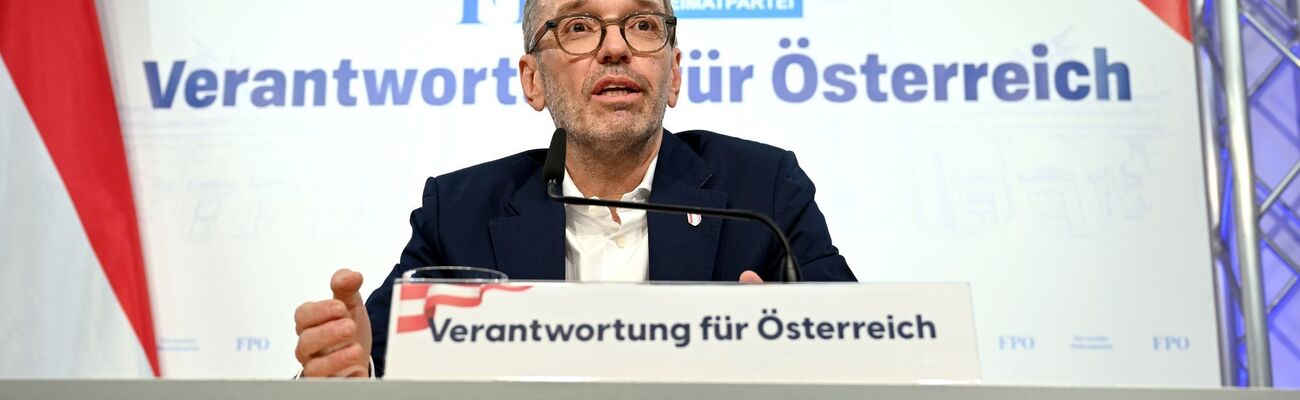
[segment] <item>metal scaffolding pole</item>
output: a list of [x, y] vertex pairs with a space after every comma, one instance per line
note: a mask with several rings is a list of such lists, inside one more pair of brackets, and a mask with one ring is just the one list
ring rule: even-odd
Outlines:
[[1215, 296], [1220, 380], [1222, 386], [1237, 386], [1237, 379], [1234, 323], [1230, 323], [1235, 312], [1230, 306], [1230, 293], [1225, 290], [1224, 269], [1230, 268], [1231, 262], [1220, 255], [1224, 254], [1225, 246], [1218, 233], [1223, 222], [1221, 218], [1224, 192], [1218, 154], [1217, 121], [1214, 115], [1214, 94], [1216, 90], [1214, 83], [1218, 81], [1214, 68], [1202, 66], [1201, 59], [1205, 55], [1203, 48], [1212, 42], [1202, 22], [1203, 0], [1191, 0], [1189, 15], [1192, 28], [1192, 40], [1198, 92], [1201, 134], [1208, 203], [1208, 214], [1211, 230], [1211, 245], [1214, 256], [1210, 266]]
[[1260, 260], [1260, 243], [1257, 204], [1254, 191], [1254, 172], [1251, 145], [1247, 90], [1242, 46], [1239, 7], [1238, 0], [1218, 1], [1217, 7], [1229, 140], [1229, 146], [1234, 182], [1233, 189], [1239, 265], [1241, 277], [1241, 302], [1244, 320], [1250, 387], [1272, 387], [1272, 376], [1269, 337], [1262, 283], [1262, 272]]

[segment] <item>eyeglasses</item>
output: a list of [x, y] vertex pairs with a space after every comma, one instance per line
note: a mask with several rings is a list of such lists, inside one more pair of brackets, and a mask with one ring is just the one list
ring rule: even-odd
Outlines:
[[528, 55], [534, 52], [547, 32], [552, 30], [561, 50], [570, 55], [580, 56], [593, 54], [600, 48], [606, 35], [606, 25], [619, 25], [621, 35], [631, 50], [637, 53], [651, 53], [662, 49], [675, 35], [677, 18], [663, 13], [646, 11], [633, 13], [615, 21], [606, 21], [589, 14], [578, 14], [559, 17], [545, 22], [534, 35], [527, 50]]

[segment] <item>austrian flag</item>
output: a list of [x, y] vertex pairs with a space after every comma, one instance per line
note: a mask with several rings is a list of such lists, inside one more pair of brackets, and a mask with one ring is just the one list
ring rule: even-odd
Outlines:
[[532, 287], [503, 284], [402, 284], [400, 288], [396, 332], [400, 334], [421, 331], [429, 328], [429, 320], [434, 318], [438, 306], [446, 306], [468, 308], [478, 307], [482, 302], [485, 295], [488, 291], [522, 292]]
[[129, 169], [114, 93], [94, 1], [87, 0], [0, 0], [0, 283], [0, 302], [6, 311], [0, 314], [0, 378], [148, 377], [161, 375], [146, 273]]

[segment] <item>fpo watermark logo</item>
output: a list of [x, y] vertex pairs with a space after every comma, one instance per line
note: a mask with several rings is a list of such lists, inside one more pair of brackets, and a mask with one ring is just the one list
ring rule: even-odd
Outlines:
[[[803, 0], [672, 0], [675, 15], [681, 18], [718, 19], [803, 18]], [[486, 16], [514, 15], [513, 23], [521, 23], [525, 0], [462, 0], [460, 24], [482, 24], [486, 21], [500, 21]]]
[[1161, 335], [1152, 337], [1152, 349], [1155, 351], [1165, 351], [1169, 352], [1176, 351], [1186, 351], [1190, 350], [1192, 346], [1190, 338], [1188, 336], [1180, 335]]
[[998, 349], [1004, 351], [1032, 351], [1036, 349], [1036, 340], [1034, 336], [1026, 335], [1000, 335], [998, 338]]

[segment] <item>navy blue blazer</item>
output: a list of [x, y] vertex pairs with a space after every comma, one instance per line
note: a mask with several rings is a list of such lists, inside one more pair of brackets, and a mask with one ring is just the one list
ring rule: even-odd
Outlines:
[[[547, 150], [539, 148], [426, 180], [421, 207], [411, 212], [412, 235], [398, 263], [366, 302], [373, 335], [372, 355], [378, 376], [382, 377], [393, 283], [405, 270], [432, 265], [461, 265], [495, 269], [508, 275], [510, 279], [557, 280], [565, 279], [565, 212], [562, 204], [547, 197], [541, 171]], [[786, 231], [806, 281], [853, 281], [857, 280], [831, 240], [824, 217], [814, 201], [815, 185], [798, 165], [794, 153], [770, 146], [706, 131], [691, 131], [674, 134], [664, 132], [649, 201], [701, 207], [746, 209], [766, 214]], [[649, 279], [668, 281], [736, 281], [744, 270], [754, 270], [767, 282], [775, 279], [784, 254], [778, 239], [760, 223], [704, 217], [699, 226], [691, 226], [684, 215], [648, 213]]]

